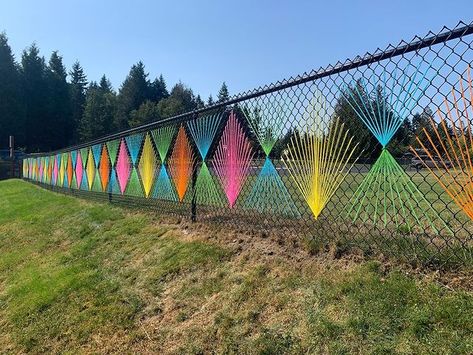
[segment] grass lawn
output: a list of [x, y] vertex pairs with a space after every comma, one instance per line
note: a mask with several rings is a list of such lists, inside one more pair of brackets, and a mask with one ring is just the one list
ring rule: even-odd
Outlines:
[[[266, 354], [289, 353], [473, 353], [473, 295], [471, 284], [442, 286], [436, 272], [411, 272], [407, 269], [374, 261], [356, 261], [352, 258], [335, 259], [327, 255], [312, 256], [305, 250], [289, 251], [269, 238], [260, 238], [201, 228], [194, 230], [183, 223], [173, 224], [154, 215], [55, 194], [19, 180], [0, 181], [0, 353], [40, 352], [53, 353], [134, 353], [247, 353]], [[460, 275], [451, 275], [451, 280], [472, 276], [467, 270]]]

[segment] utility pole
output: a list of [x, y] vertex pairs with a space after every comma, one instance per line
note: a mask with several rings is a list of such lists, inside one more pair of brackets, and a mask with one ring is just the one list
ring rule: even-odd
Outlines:
[[9, 144], [10, 154], [10, 158], [13, 159], [14, 155], [14, 136], [10, 135], [9, 138]]
[[15, 168], [14, 149], [14, 136], [10, 135], [9, 138], [9, 144], [10, 154], [9, 154], [11, 162], [11, 169], [10, 178], [13, 178], [15, 173]]

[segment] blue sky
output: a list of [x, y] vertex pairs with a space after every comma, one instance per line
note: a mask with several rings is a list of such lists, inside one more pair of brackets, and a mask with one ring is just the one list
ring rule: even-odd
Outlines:
[[0, 31], [5, 30], [18, 60], [24, 48], [35, 42], [47, 58], [53, 50], [59, 50], [68, 69], [76, 59], [80, 61], [90, 80], [98, 80], [103, 73], [108, 76], [115, 88], [119, 87], [133, 63], [143, 60], [151, 78], [163, 73], [169, 88], [180, 80], [205, 98], [211, 93], [215, 96], [222, 82], [226, 81], [232, 94], [275, 81], [386, 46], [390, 43], [397, 44], [401, 39], [410, 40], [415, 34], [424, 35], [430, 30], [437, 31], [444, 25], [453, 26], [460, 20], [471, 21], [471, 1], [463, 0], [448, 2], [436, 0], [424, 1], [355, 1], [280, 1], [274, 0], [204, 1], [155, 1], [83, 0], [79, 1], [61, 0], [0, 0]]

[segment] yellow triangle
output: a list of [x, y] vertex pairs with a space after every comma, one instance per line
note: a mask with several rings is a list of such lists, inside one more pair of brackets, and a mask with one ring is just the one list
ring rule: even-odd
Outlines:
[[93, 154], [91, 149], [89, 149], [89, 152], [87, 162], [87, 166], [86, 168], [88, 181], [89, 189], [90, 190], [94, 181], [95, 173], [95, 164]]
[[152, 144], [149, 132], [146, 136], [144, 145], [139, 164], [139, 169], [146, 197], [149, 197], [152, 187], [154, 179], [156, 166], [156, 158], [155, 151]]

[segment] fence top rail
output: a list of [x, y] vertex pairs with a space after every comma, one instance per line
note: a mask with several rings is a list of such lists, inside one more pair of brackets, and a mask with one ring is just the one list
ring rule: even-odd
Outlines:
[[347, 59], [343, 62], [339, 61], [333, 65], [329, 65], [303, 74], [250, 90], [231, 96], [229, 100], [177, 115], [149, 123], [126, 130], [115, 133], [90, 141], [54, 151], [50, 152], [34, 153], [29, 154], [29, 156], [42, 156], [55, 154], [83, 148], [106, 141], [121, 138], [125, 136], [155, 128], [159, 126], [188, 119], [203, 113], [225, 108], [243, 101], [261, 96], [309, 82], [339, 73], [412, 52], [441, 43], [445, 43], [449, 41], [473, 34], [473, 22], [467, 23], [461, 21], [452, 29], [445, 26], [437, 33], [430, 31], [423, 37], [416, 36], [409, 42], [402, 40], [395, 46], [390, 44], [384, 49], [377, 48], [373, 53], [367, 52], [362, 56], [357, 56], [352, 59]]

